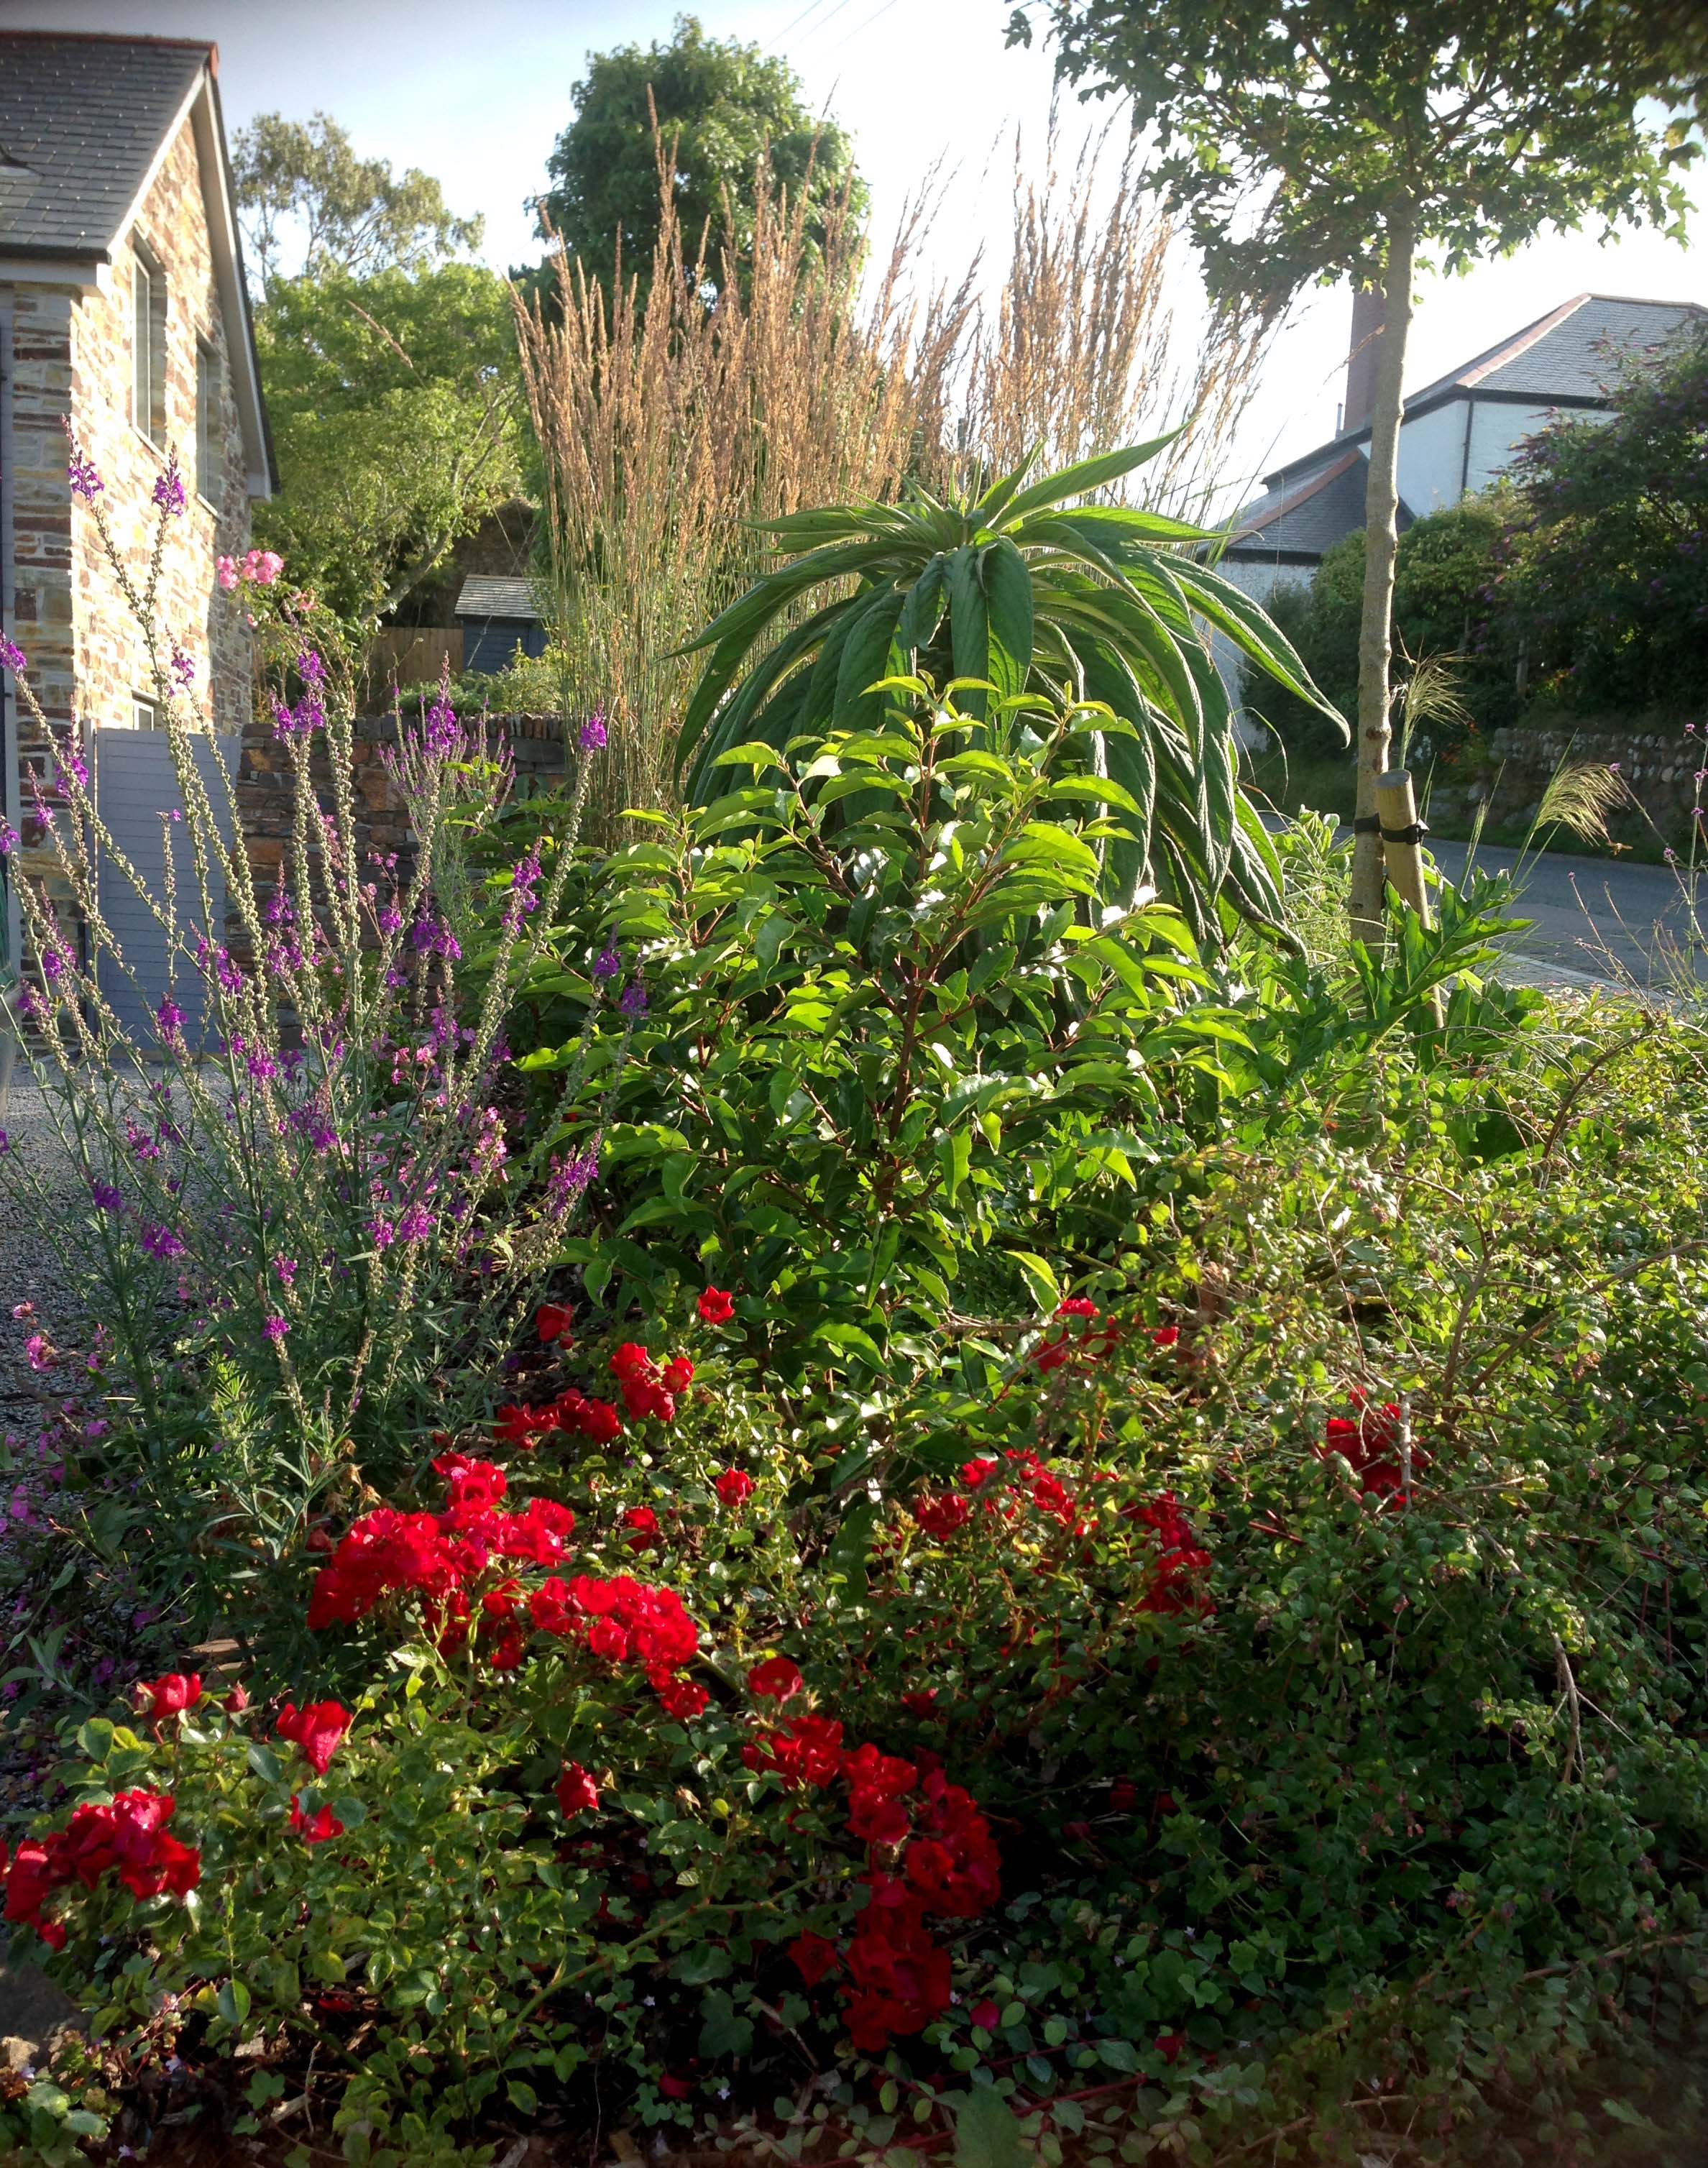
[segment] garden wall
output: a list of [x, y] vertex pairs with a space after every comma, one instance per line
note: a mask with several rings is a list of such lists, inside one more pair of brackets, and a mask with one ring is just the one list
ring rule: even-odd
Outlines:
[[1678, 721], [1636, 728], [1604, 716], [1589, 716], [1545, 727], [1519, 726], [1501, 730], [1475, 743], [1476, 766], [1437, 771], [1432, 798], [1437, 816], [1467, 815], [1487, 798], [1491, 824], [1525, 826], [1535, 818], [1549, 781], [1566, 761], [1615, 767], [1643, 810], [1619, 813], [1609, 824], [1615, 838], [1633, 842], [1650, 833], [1642, 812], [1669, 842], [1687, 835], [1694, 808], [1708, 784], [1699, 789], [1695, 776], [1708, 765], [1708, 709], [1702, 719], [1691, 726]]
[[[257, 719], [246, 726], [237, 792], [240, 817], [258, 879], [267, 887], [281, 862], [292, 825], [291, 762], [287, 748], [274, 739], [271, 721]], [[356, 719], [354, 757], [358, 836], [362, 855], [405, 853], [410, 841], [407, 812], [390, 783], [381, 756], [397, 740], [397, 721], [390, 715]], [[565, 725], [556, 715], [518, 715], [488, 718], [488, 730], [510, 747], [519, 782], [541, 791], [561, 782], [566, 772]], [[325, 803], [331, 784], [322, 758], [317, 758], [317, 781]]]

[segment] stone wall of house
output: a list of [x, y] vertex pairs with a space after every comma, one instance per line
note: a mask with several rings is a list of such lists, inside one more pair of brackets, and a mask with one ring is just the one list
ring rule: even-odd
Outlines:
[[[13, 467], [7, 481], [14, 540], [14, 628], [29, 664], [29, 683], [53, 730], [104, 728], [133, 725], [133, 698], [155, 691], [142, 636], [101, 546], [94, 508], [71, 492], [67, 473], [67, 419], [104, 481], [97, 502], [140, 586], [154, 527], [153, 489], [176, 447], [186, 493], [185, 512], [168, 523], [157, 591], [158, 624], [194, 666], [188, 697], [201, 724], [238, 732], [252, 709], [251, 644], [237, 603], [216, 588], [215, 559], [247, 549], [251, 526], [243, 446], [214, 268], [194, 129], [187, 119], [168, 147], [134, 229], [157, 262], [164, 298], [163, 449], [134, 425], [132, 403], [136, 255], [129, 236], [121, 240], [104, 292], [21, 283], [7, 289], [12, 324]], [[70, 934], [77, 917], [45, 832], [30, 816], [31, 790], [19, 777], [20, 874], [45, 885]], [[215, 357], [211, 471], [196, 474], [198, 342]], [[19, 701], [14, 708], [20, 768], [47, 778], [51, 769], [42, 734]]]
[[[290, 750], [274, 737], [271, 724], [253, 719], [246, 728], [237, 789], [238, 811], [258, 884], [265, 892], [275, 881], [293, 828], [292, 763]], [[406, 810], [387, 777], [383, 755], [397, 740], [397, 723], [389, 716], [359, 718], [353, 726], [358, 847], [364, 863], [376, 858], [407, 859], [411, 840]], [[555, 715], [517, 715], [488, 718], [489, 732], [509, 747], [519, 786], [540, 793], [562, 784], [567, 770], [564, 724]], [[322, 803], [329, 803], [329, 779], [322, 757], [314, 770]]]
[[[123, 550], [144, 548], [152, 529], [152, 492], [175, 449], [188, 499], [183, 516], [169, 523], [157, 595], [161, 625], [196, 667], [189, 698], [200, 721], [227, 732], [240, 730], [251, 706], [250, 644], [238, 610], [216, 587], [213, 571], [218, 555], [241, 555], [249, 545], [249, 511], [243, 449], [193, 128], [188, 119], [173, 138], [129, 236], [120, 244], [107, 290], [83, 297], [72, 319], [72, 394], [77, 431], [106, 485], [98, 501]], [[79, 500], [72, 507], [77, 707], [86, 726], [129, 725], [134, 695], [152, 696], [152, 679], [141, 636], [100, 549], [93, 509]], [[136, 239], [152, 254], [164, 289], [164, 441], [157, 446], [131, 416]], [[216, 387], [210, 475], [196, 473], [198, 344], [211, 350]]]

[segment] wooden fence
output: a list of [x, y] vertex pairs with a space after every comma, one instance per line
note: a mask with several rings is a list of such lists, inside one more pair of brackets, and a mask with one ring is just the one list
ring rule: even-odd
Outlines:
[[360, 688], [364, 705], [388, 699], [393, 682], [404, 688], [437, 681], [447, 661], [453, 677], [461, 672], [464, 657], [464, 629], [455, 627], [404, 627], [384, 629], [375, 635], [364, 662]]

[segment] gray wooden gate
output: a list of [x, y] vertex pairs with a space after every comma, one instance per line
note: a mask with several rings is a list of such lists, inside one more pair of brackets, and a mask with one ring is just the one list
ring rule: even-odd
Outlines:
[[[225, 942], [225, 888], [220, 866], [211, 862], [208, 871], [215, 927], [204, 929], [189, 832], [184, 821], [162, 821], [162, 814], [184, 810], [165, 731], [113, 728], [93, 732], [94, 789], [98, 810], [113, 838], [156, 897], [163, 899], [166, 837], [170, 834], [180, 943], [203, 930], [215, 944]], [[184, 1034], [194, 1044], [202, 1032], [205, 1007], [200, 975], [182, 954], [169, 975], [165, 932], [126, 877], [104, 853], [98, 870], [99, 905], [134, 980], [104, 957], [99, 978], [102, 991], [128, 1032], [146, 1048], [155, 1040], [153, 1011], [167, 993], [170, 976], [174, 999], [185, 1015]], [[196, 732], [189, 741], [223, 840], [229, 844], [231, 814], [209, 737]], [[234, 737], [221, 744], [228, 767], [234, 770], [240, 742]]]

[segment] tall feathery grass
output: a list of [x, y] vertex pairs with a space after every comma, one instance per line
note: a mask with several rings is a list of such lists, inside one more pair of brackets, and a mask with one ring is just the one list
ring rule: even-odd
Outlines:
[[670, 146], [660, 139], [661, 231], [646, 278], [621, 268], [609, 293], [572, 258], [560, 261], [556, 295], [516, 303], [524, 379], [542, 460], [551, 614], [564, 665], [566, 712], [602, 704], [610, 741], [589, 820], [607, 834], [624, 807], [659, 805], [674, 794], [670, 751], [701, 658], [677, 651], [764, 567], [764, 522], [809, 505], [897, 498], [911, 481], [934, 489], [1015, 464], [1035, 444], [1056, 465], [1181, 425], [1150, 492], [1183, 514], [1200, 511], [1254, 377], [1261, 335], [1244, 323], [1216, 323], [1181, 364], [1171, 300], [1177, 236], [1129, 159], [1110, 169], [1094, 146], [1063, 174], [1052, 136], [1041, 182], [1017, 178], [1012, 241], [1004, 274], [988, 287], [976, 252], [959, 275], [928, 282], [923, 270], [926, 225], [942, 208], [942, 191], [930, 189], [906, 210], [887, 255], [875, 261], [845, 201], [815, 242], [805, 211], [760, 176], [749, 243], [684, 232], [670, 183]]

